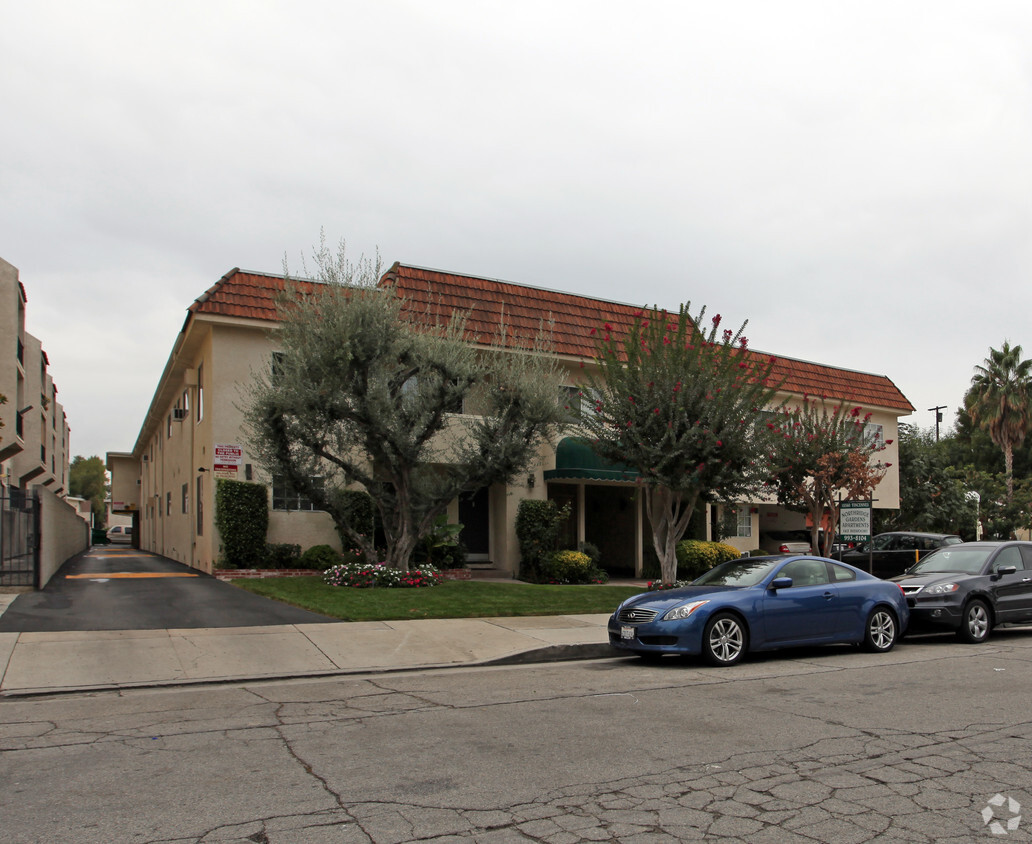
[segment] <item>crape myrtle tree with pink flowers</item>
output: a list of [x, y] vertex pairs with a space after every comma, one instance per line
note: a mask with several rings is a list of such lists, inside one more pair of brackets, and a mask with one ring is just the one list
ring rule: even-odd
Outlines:
[[629, 328], [619, 330], [609, 323], [595, 330], [597, 372], [584, 380], [578, 420], [595, 452], [604, 459], [636, 469], [664, 585], [676, 580], [676, 545], [683, 537], [696, 507], [706, 502], [733, 501], [761, 486], [763, 410], [773, 400], [777, 386], [770, 375], [776, 359], [749, 351], [744, 324], [736, 331], [722, 328], [719, 313], [704, 324], [705, 308], [693, 319], [688, 302], [675, 313], [655, 309], [639, 311]]
[[[770, 475], [768, 485], [776, 491], [779, 504], [809, 514], [811, 521], [811, 545], [820, 555], [828, 556], [838, 523], [841, 499], [861, 499], [870, 497], [891, 464], [883, 464], [871, 459], [891, 442], [871, 435], [866, 427], [872, 414], [850, 403], [803, 395], [801, 405], [783, 408], [767, 420], [767, 464]], [[819, 544], [819, 531], [826, 517], [831, 528], [825, 532], [823, 547]]]

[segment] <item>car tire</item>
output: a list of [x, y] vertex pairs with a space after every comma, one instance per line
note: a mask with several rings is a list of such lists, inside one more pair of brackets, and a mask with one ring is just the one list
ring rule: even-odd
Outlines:
[[701, 646], [703, 659], [710, 665], [720, 667], [732, 666], [741, 661], [747, 651], [748, 641], [748, 631], [740, 618], [732, 613], [722, 612], [714, 615], [707, 623], [704, 628]]
[[961, 642], [969, 644], [980, 644], [987, 639], [992, 626], [990, 613], [988, 605], [982, 599], [973, 599], [964, 607], [961, 625], [957, 632], [957, 637]]
[[874, 653], [885, 653], [892, 650], [899, 638], [899, 624], [894, 613], [886, 607], [876, 607], [870, 614], [865, 625], [865, 633], [862, 645], [865, 650]]

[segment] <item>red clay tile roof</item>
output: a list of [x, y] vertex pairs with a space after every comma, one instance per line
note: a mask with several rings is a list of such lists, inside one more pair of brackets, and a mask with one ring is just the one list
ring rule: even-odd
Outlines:
[[[428, 307], [447, 316], [453, 309], [470, 311], [467, 327], [472, 340], [490, 344], [504, 312], [505, 321], [519, 337], [530, 339], [536, 335], [542, 322], [554, 322], [557, 351], [563, 355], [590, 360], [594, 355], [594, 336], [590, 332], [608, 323], [620, 334], [640, 315], [641, 307], [495, 280], [415, 267], [396, 263], [385, 275], [382, 283], [391, 282], [405, 299], [410, 312], [423, 314]], [[824, 395], [868, 407], [881, 407], [909, 414], [915, 408], [888, 377], [787, 358], [778, 358], [773, 372], [776, 380], [784, 379], [783, 390], [798, 394]], [[284, 277], [232, 270], [189, 307], [190, 312], [271, 321], [277, 320], [276, 297], [284, 290]], [[303, 288], [313, 289], [317, 282], [301, 282]]]
[[[243, 271], [235, 268], [227, 273], [188, 308], [189, 312], [271, 321], [277, 321], [277, 298], [285, 290], [285, 277]], [[302, 289], [310, 289], [316, 286], [316, 282], [300, 281]]]

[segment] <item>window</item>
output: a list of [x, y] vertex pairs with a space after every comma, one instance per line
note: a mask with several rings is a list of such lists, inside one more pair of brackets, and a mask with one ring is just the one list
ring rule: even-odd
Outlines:
[[275, 382], [284, 375], [286, 355], [281, 352], [273, 352], [271, 360], [271, 380]]
[[170, 490], [166, 494], [166, 516], [171, 516], [172, 502], [172, 494]]
[[181, 510], [183, 514], [188, 514], [189, 510], [189, 486], [187, 483], [183, 483], [181, 487]]
[[172, 434], [172, 415], [173, 414], [169, 413], [167, 419], [166, 438], [171, 438]]
[[199, 475], [196, 479], [196, 534], [199, 536], [203, 535], [203, 477]]
[[736, 537], [752, 537], [752, 520], [749, 508], [745, 506], [740, 506], [732, 509], [735, 516], [736, 532]]
[[835, 582], [851, 581], [856, 579], [856, 575], [854, 571], [845, 567], [834, 564], [828, 564], [832, 574], [832, 580]]
[[789, 563], [782, 568], [778, 576], [792, 578], [792, 587], [821, 585], [829, 582], [828, 573], [823, 561], [812, 559], [800, 559]]
[[994, 560], [992, 566], [994, 572], [1005, 566], [1013, 566], [1019, 570], [1023, 569], [1024, 565], [1019, 548], [1021, 546], [1005, 546], [999, 553]]
[[579, 413], [586, 416], [594, 415], [597, 396], [588, 388], [564, 385], [560, 387], [560, 405], [564, 408], [569, 408], [566, 412], [568, 421], [575, 421]]
[[203, 364], [198, 366], [197, 375], [197, 396], [196, 419], [197, 422], [201, 422], [203, 419], [204, 394], [203, 389]]
[[189, 390], [187, 389], [183, 391], [181, 399], [181, 406], [184, 411], [188, 412], [190, 408], [189, 394]]
[[862, 442], [866, 445], [879, 447], [884, 446], [884, 433], [882, 424], [870, 423], [865, 423], [862, 436]]
[[[281, 476], [275, 476], [272, 484], [273, 510], [299, 511], [312, 511], [316, 509], [313, 503], [305, 496], [292, 488], [285, 478]], [[321, 489], [323, 484], [323, 477], [314, 477], [310, 480], [315, 486]]]

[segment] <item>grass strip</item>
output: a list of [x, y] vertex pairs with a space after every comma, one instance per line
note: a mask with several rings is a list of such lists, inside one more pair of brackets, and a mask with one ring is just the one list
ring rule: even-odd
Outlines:
[[278, 577], [259, 579], [236, 579], [231, 581], [234, 585], [256, 594], [339, 619], [353, 621], [529, 616], [610, 613], [626, 598], [643, 591], [637, 587], [600, 585], [538, 585], [515, 582], [509, 583], [466, 581], [448, 581], [431, 588], [360, 588], [330, 586], [317, 577]]

